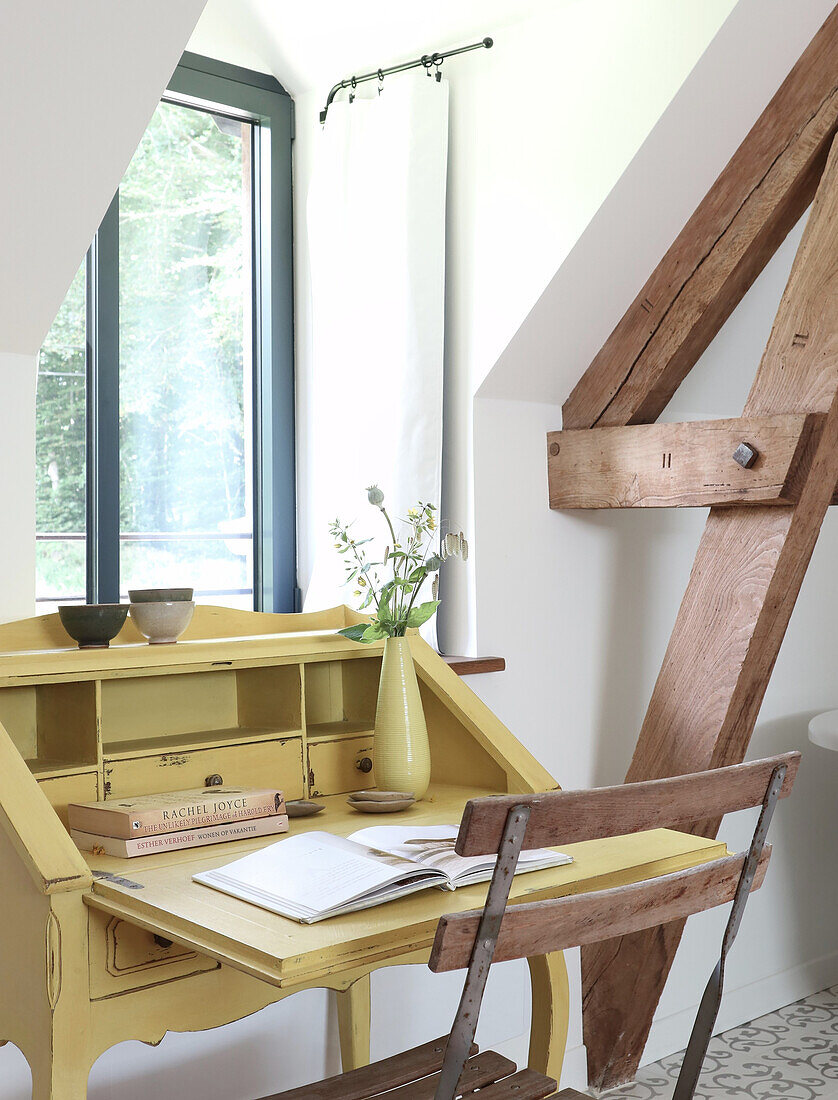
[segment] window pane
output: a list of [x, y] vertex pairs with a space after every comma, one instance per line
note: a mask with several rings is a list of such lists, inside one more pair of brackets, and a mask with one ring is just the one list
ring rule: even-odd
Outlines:
[[86, 266], [84, 262], [78, 271], [40, 352], [38, 369], [36, 411], [36, 595], [39, 613], [54, 611], [57, 602], [84, 601], [86, 590], [85, 534], [86, 530]]
[[123, 595], [129, 587], [192, 585], [205, 601], [252, 607], [253, 601], [251, 226], [251, 125], [175, 104], [161, 102], [120, 187], [120, 578]]

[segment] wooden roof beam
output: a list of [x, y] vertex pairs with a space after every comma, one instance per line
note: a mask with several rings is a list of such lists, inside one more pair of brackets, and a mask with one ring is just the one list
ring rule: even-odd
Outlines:
[[[769, 416], [777, 411], [822, 414], [823, 421], [797, 502], [789, 507], [711, 508], [685, 593], [627, 775], [627, 783], [723, 766], [743, 760], [779, 649], [838, 477], [838, 138], [833, 145], [744, 413], [747, 418]], [[682, 924], [674, 922], [650, 932], [637, 933], [582, 950], [584, 1036], [589, 1057], [589, 1081], [597, 1091], [632, 1078], [650, 1029], [653, 1012], [680, 939]], [[719, 822], [709, 821], [696, 831], [713, 837]]]
[[838, 123], [838, 8], [831, 13], [580, 380], [563, 406], [563, 427], [569, 429], [654, 422], [680, 384], [812, 200]]

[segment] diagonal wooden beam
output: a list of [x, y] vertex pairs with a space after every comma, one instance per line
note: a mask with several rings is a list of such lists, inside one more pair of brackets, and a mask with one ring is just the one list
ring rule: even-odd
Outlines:
[[[823, 414], [812, 460], [798, 502], [790, 507], [712, 508], [626, 780], [630, 781], [661, 777], [730, 764], [743, 759], [780, 646], [838, 476], [838, 140], [833, 145], [778, 313], [745, 408], [745, 416], [808, 412]], [[681, 926], [674, 924], [583, 950], [583, 996], [590, 1079], [596, 1090], [633, 1078], [659, 997], [680, 937]], [[716, 835], [716, 820], [701, 827], [703, 835]]]
[[563, 427], [567, 429], [653, 422], [813, 198], [838, 121], [838, 7], [829, 16], [563, 405]]

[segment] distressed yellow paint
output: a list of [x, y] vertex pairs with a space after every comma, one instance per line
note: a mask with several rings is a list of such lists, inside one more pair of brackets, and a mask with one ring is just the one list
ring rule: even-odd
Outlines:
[[[145, 646], [129, 621], [109, 650], [78, 651], [70, 645], [55, 615], [0, 626], [0, 1010], [0, 1040], [17, 1044], [31, 1065], [36, 1100], [83, 1100], [92, 1061], [114, 1044], [131, 1038], [154, 1044], [169, 1030], [202, 1030], [238, 1019], [300, 990], [318, 986], [336, 990], [342, 1057], [347, 1068], [369, 1060], [369, 973], [380, 966], [426, 962], [439, 915], [480, 905], [485, 887], [419, 893], [385, 906], [310, 926], [300, 925], [196, 885], [191, 874], [271, 842], [263, 839], [125, 860], [78, 853], [65, 828], [67, 801], [200, 785], [215, 772], [228, 783], [281, 784], [290, 798], [309, 793], [310, 769], [315, 787], [327, 792], [324, 815], [291, 823], [295, 832], [318, 827], [345, 834], [369, 822], [346, 805], [343, 791], [372, 782], [355, 764], [374, 749], [375, 688], [382, 646], [362, 647], [334, 633], [359, 617], [343, 607], [311, 615], [268, 615], [200, 606], [184, 640], [173, 646]], [[556, 782], [472, 692], [417, 635], [410, 638], [428, 719], [433, 775], [429, 796], [399, 820], [455, 823], [469, 796], [554, 788]], [[618, 884], [700, 863], [725, 851], [719, 842], [663, 831], [573, 847], [574, 864], [516, 879], [513, 902]], [[531, 962], [534, 1025], [531, 1046], [533, 1065], [559, 1076], [567, 1026], [566, 973], [561, 955]]]
[[368, 972], [343, 990], [337, 992], [337, 1003], [340, 1047], [342, 1067], [346, 1070], [369, 1064], [371, 1009], [370, 977]]

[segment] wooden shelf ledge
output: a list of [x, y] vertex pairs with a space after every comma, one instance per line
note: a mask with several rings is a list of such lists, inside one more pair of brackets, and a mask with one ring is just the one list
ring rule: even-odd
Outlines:
[[302, 730], [298, 728], [283, 728], [277, 725], [270, 727], [251, 727], [241, 726], [222, 729], [177, 733], [118, 740], [103, 739], [103, 755], [108, 760], [132, 759], [139, 757], [178, 753], [270, 741], [302, 738]]
[[494, 672], [501, 672], [505, 670], [506, 666], [505, 658], [496, 656], [478, 657], [472, 657], [448, 655], [442, 655], [443, 659], [454, 672], [461, 676]]

